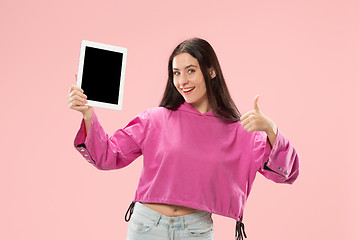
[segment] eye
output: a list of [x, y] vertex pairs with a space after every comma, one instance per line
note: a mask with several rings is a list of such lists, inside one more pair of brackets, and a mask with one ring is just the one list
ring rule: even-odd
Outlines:
[[179, 73], [181, 72], [176, 71], [172, 73], [176, 76], [181, 74]]
[[196, 71], [194, 69], [190, 69], [189, 68], [188, 73], [192, 73]]

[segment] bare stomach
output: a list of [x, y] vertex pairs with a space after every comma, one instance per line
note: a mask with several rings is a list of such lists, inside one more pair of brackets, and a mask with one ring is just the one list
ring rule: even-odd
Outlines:
[[161, 214], [171, 217], [181, 216], [193, 213], [200, 211], [200, 210], [195, 209], [186, 207], [184, 206], [173, 205], [160, 203], [144, 203], [142, 202], [140, 203], [151, 209], [160, 213]]

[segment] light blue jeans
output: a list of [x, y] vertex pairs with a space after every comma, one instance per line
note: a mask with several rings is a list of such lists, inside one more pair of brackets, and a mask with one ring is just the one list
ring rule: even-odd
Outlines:
[[136, 202], [128, 225], [127, 240], [214, 240], [212, 213], [204, 211], [200, 211], [187, 215], [175, 217], [170, 217], [159, 213], [138, 202]]

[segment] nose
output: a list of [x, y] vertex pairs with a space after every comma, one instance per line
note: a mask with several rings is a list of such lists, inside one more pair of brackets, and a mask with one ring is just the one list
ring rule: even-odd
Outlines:
[[180, 74], [179, 78], [178, 79], [180, 86], [186, 85], [188, 83], [188, 79], [187, 78], [184, 74]]

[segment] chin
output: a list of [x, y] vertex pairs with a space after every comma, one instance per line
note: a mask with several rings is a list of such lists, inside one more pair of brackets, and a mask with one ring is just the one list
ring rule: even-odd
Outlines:
[[184, 98], [185, 101], [190, 104], [194, 103], [195, 102], [188, 99]]

